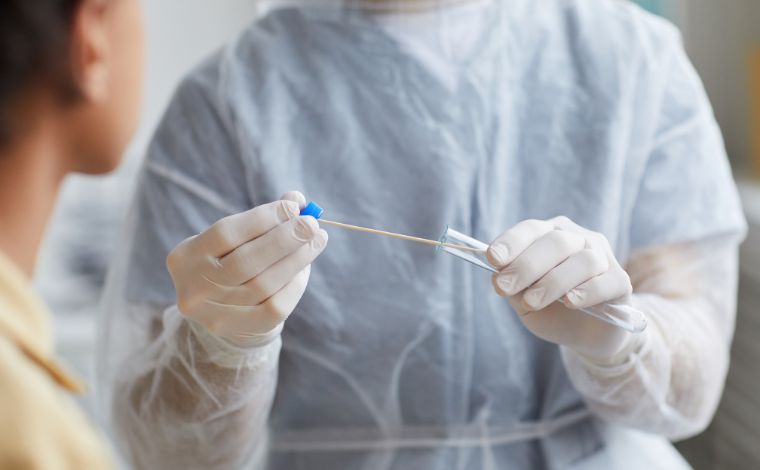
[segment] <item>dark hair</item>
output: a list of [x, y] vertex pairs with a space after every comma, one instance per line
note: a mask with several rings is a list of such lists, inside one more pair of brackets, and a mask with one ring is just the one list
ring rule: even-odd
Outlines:
[[12, 114], [12, 106], [15, 100], [31, 86], [50, 86], [65, 99], [71, 99], [76, 93], [71, 74], [68, 50], [70, 32], [75, 11], [81, 0], [0, 0], [0, 146], [6, 146], [13, 137], [15, 124]]

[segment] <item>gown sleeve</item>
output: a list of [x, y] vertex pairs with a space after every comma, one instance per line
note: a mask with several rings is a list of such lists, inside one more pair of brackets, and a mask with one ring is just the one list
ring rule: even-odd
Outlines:
[[737, 191], [732, 178], [720, 132], [702, 84], [679, 42], [673, 49], [666, 66], [658, 126], [632, 216], [632, 253], [626, 267], [634, 287], [633, 302], [647, 317], [650, 326], [644, 333], [636, 337], [621, 354], [604, 364], [596, 363], [567, 349], [561, 352], [572, 381], [594, 411], [609, 421], [678, 439], [698, 433], [708, 425], [719, 402], [728, 368], [730, 345], [734, 328], [738, 274], [738, 248], [746, 229]]
[[137, 468], [237, 468], [260, 460], [266, 447], [268, 417], [274, 395], [281, 342], [279, 332], [263, 342], [244, 350], [216, 337], [178, 312], [173, 284], [164, 264], [167, 255], [181, 240], [200, 233], [218, 219], [253, 207], [246, 188], [246, 168], [236, 147], [231, 115], [219, 93], [219, 65], [212, 60], [187, 78], [178, 90], [155, 136], [139, 175], [137, 191], [104, 295], [100, 343], [99, 378], [108, 424], [124, 457]]

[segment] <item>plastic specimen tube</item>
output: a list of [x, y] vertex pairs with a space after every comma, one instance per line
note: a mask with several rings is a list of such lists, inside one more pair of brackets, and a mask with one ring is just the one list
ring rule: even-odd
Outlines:
[[[467, 262], [493, 273], [499, 272], [489, 264], [486, 256], [487, 244], [447, 227], [439, 240], [437, 251], [444, 251]], [[454, 248], [450, 245], [462, 245], [479, 251], [465, 251]]]
[[[439, 241], [442, 244], [438, 246], [437, 251], [443, 251], [492, 273], [499, 272], [488, 261], [486, 256], [487, 244], [447, 227]], [[593, 317], [632, 333], [639, 333], [645, 330], [647, 325], [646, 319], [642, 312], [629, 305], [614, 303], [607, 303], [579, 310]], [[465, 251], [456, 249], [450, 245], [462, 245], [479, 251]]]

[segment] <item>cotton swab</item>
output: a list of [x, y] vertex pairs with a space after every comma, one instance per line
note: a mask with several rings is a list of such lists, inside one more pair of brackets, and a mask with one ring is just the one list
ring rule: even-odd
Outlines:
[[362, 232], [399, 239], [433, 246], [446, 247], [463, 251], [480, 252], [484, 252], [481, 249], [460, 245], [441, 242], [436, 240], [428, 239], [375, 229], [337, 222], [323, 219], [319, 219], [320, 224], [325, 224], [331, 226]]
[[301, 215], [311, 216], [320, 221], [320, 223], [330, 226], [388, 237], [398, 239], [439, 247], [444, 247], [464, 251], [480, 253], [485, 251], [481, 249], [457, 244], [446, 243], [441, 241], [423, 238], [375, 229], [333, 221], [322, 219], [321, 217], [324, 211], [321, 207], [312, 201], [310, 201], [305, 208], [301, 210]]

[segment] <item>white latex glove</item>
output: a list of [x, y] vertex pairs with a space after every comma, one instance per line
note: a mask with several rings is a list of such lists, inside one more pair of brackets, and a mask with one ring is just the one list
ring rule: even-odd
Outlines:
[[583, 355], [600, 362], [608, 361], [631, 343], [631, 334], [577, 310], [608, 302], [625, 303], [629, 301], [632, 290], [630, 278], [616, 260], [608, 242], [603, 235], [580, 227], [564, 216], [548, 220], [527, 220], [519, 223], [494, 240], [487, 251], [490, 263], [501, 272], [493, 276], [493, 285], [499, 295], [507, 297], [527, 328], [536, 335], [548, 341], [569, 347]]
[[167, 256], [167, 266], [175, 285], [179, 312], [206, 327], [210, 332], [239, 346], [262, 345], [279, 335], [282, 324], [292, 312], [304, 293], [310, 273], [310, 265], [326, 246], [329, 237], [312, 216], [298, 216], [306, 201], [301, 193], [289, 192], [281, 200], [256, 207], [248, 211], [223, 218], [202, 233], [184, 240]]

